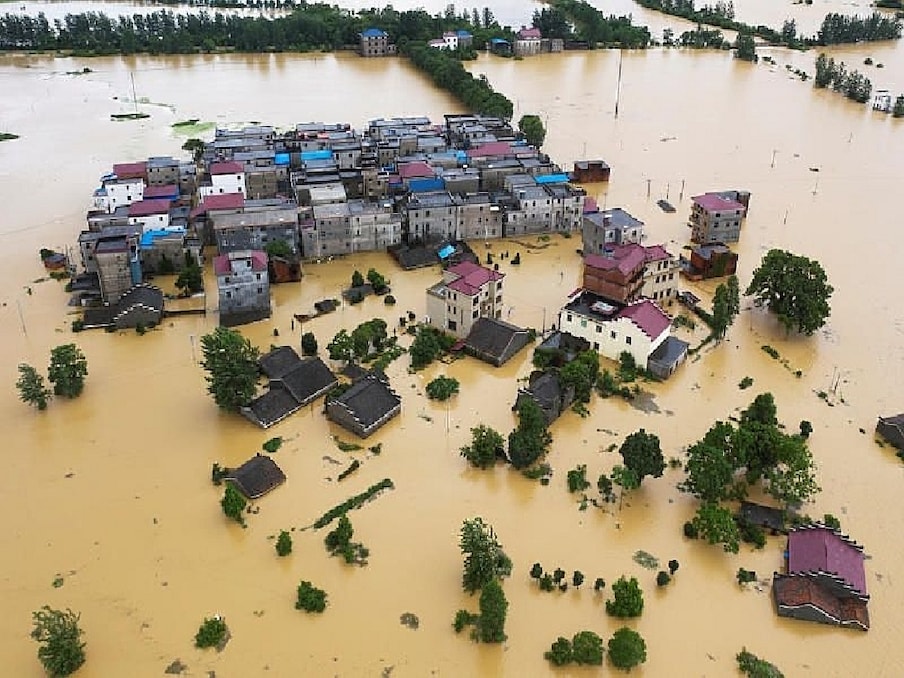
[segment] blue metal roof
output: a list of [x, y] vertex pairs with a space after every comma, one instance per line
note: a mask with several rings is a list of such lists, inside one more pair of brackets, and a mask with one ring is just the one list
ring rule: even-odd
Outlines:
[[150, 229], [142, 233], [140, 240], [140, 247], [145, 248], [153, 246], [153, 242], [158, 238], [164, 237], [175, 234], [185, 234], [185, 228], [179, 227], [166, 229]]
[[439, 250], [437, 254], [442, 259], [448, 258], [450, 256], [455, 252], [455, 248], [451, 244], [445, 246]]
[[371, 27], [364, 30], [361, 34], [364, 37], [372, 38], [373, 37], [382, 37], [387, 36], [386, 32], [378, 28]]
[[333, 155], [331, 150], [325, 149], [327, 150], [305, 151], [301, 151], [301, 161], [320, 160], [333, 160]]
[[535, 176], [536, 183], [540, 185], [546, 184], [565, 183], [569, 182], [566, 174], [549, 174], [545, 175]]
[[410, 191], [414, 193], [419, 192], [424, 192], [439, 191], [443, 190], [445, 186], [443, 180], [439, 178], [416, 178], [409, 181], [408, 187]]
[[465, 30], [456, 30], [456, 35], [459, 37], [472, 37], [471, 33]]
[[280, 165], [290, 165], [290, 153], [275, 153], [274, 160], [275, 164]]
[[506, 40], [502, 38], [494, 38], [490, 39], [490, 44], [511, 44]]

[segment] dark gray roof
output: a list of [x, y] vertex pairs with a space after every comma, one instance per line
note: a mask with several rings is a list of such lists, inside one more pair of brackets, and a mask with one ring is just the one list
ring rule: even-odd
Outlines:
[[689, 345], [688, 343], [673, 336], [668, 336], [653, 352], [647, 360], [667, 366], [671, 366], [677, 363], [686, 355]]
[[364, 428], [369, 427], [401, 404], [401, 399], [390, 387], [388, 383], [375, 374], [369, 374], [356, 382], [347, 390], [336, 398], [337, 402], [343, 403], [356, 418]]
[[331, 299], [326, 299], [319, 301], [314, 304], [315, 309], [320, 313], [328, 313], [334, 311], [336, 308], [336, 302]]
[[240, 467], [229, 472], [225, 479], [234, 482], [238, 489], [249, 499], [255, 499], [265, 494], [283, 483], [286, 479], [285, 474], [270, 457], [259, 454], [246, 462]]
[[526, 330], [497, 319], [483, 317], [477, 320], [472, 327], [471, 331], [465, 340], [465, 347], [482, 359], [487, 359], [498, 366], [505, 362], [525, 346], [530, 341]]
[[336, 377], [319, 357], [314, 357], [299, 362], [296, 366], [282, 376], [271, 383], [271, 388], [278, 384], [288, 392], [295, 400], [304, 405], [323, 393], [338, 382]]
[[556, 372], [552, 371], [548, 371], [540, 373], [533, 373], [531, 376], [529, 386], [526, 390], [540, 406], [545, 410], [558, 407], [562, 394], [561, 386]]
[[356, 381], [362, 378], [368, 374], [368, 371], [354, 363], [349, 363], [342, 369], [341, 374], [352, 381]]
[[398, 247], [390, 248], [390, 252], [396, 259], [401, 267], [406, 270], [432, 265], [438, 263], [438, 258], [433, 248], [419, 247], [412, 248], [404, 245]]
[[778, 531], [784, 531], [785, 523], [785, 513], [779, 509], [745, 501], [741, 503], [739, 513], [741, 517], [751, 524], [769, 528]]
[[276, 379], [280, 378], [293, 369], [302, 361], [296, 351], [291, 346], [280, 346], [263, 355], [259, 360], [259, 364], [262, 371], [269, 379]]
[[122, 295], [117, 303], [118, 312], [126, 310], [134, 306], [141, 305], [163, 312], [164, 304], [164, 295], [162, 291], [155, 286], [144, 284], [133, 286]]
[[243, 407], [241, 411], [244, 416], [254, 423], [264, 428], [270, 427], [298, 410], [302, 406], [288, 392], [275, 387], [253, 400], [247, 407]]

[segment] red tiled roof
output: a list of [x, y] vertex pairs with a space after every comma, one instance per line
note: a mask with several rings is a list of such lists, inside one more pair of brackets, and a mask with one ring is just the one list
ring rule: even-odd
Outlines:
[[644, 264], [645, 258], [645, 250], [643, 246], [636, 244], [628, 244], [619, 246], [606, 246], [611, 252], [611, 256], [606, 256], [595, 254], [586, 255], [584, 261], [586, 266], [605, 271], [617, 270], [624, 275], [628, 275]]
[[201, 204], [191, 211], [191, 217], [194, 218], [215, 210], [242, 210], [244, 203], [244, 196], [240, 193], [228, 193], [224, 194], [212, 194], [205, 197]]
[[150, 200], [144, 200], [133, 203], [129, 206], [128, 217], [140, 217], [168, 213], [171, 205], [171, 201], [166, 199], [152, 199]]
[[209, 173], [211, 175], [238, 174], [244, 172], [244, 166], [238, 162], [219, 162], [210, 164]]
[[668, 329], [671, 323], [670, 318], [653, 302], [646, 299], [623, 308], [617, 316], [628, 318], [648, 336], [652, 339], [658, 338], [662, 333]]
[[157, 198], [164, 198], [179, 195], [179, 188], [175, 185], [164, 185], [162, 186], [155, 185], [151, 186], [147, 186], [144, 190], [144, 199]]
[[399, 176], [403, 179], [418, 178], [431, 178], [435, 176], [434, 170], [427, 162], [420, 161], [406, 163], [399, 166], [398, 171]]
[[645, 261], [657, 261], [669, 259], [671, 256], [667, 250], [661, 245], [655, 245], [651, 246], [645, 246]]
[[512, 150], [511, 145], [507, 142], [490, 142], [468, 150], [467, 153], [468, 157], [508, 156], [512, 154]]
[[708, 212], [720, 211], [745, 210], [744, 205], [734, 200], [729, 199], [714, 193], [707, 193], [702, 195], [693, 197], [692, 200]]
[[542, 39], [542, 34], [539, 28], [534, 27], [529, 28], [522, 28], [517, 34], [518, 39]]
[[834, 595], [817, 580], [809, 577], [776, 574], [773, 579], [773, 594], [781, 616], [795, 616], [794, 611], [800, 608], [813, 607], [828, 617], [825, 621], [850, 625], [857, 625], [865, 630], [869, 628], [868, 602], [855, 597], [842, 598]]
[[[214, 271], [216, 275], [225, 275], [233, 272], [232, 265], [232, 261], [227, 253], [214, 258]], [[250, 256], [252, 263], [252, 270], [256, 272], [267, 270], [267, 257], [266, 253], [256, 250], [250, 251]], [[239, 259], [243, 259], [243, 257], [233, 257]]]
[[483, 285], [490, 281], [501, 280], [505, 274], [488, 269], [472, 262], [465, 261], [450, 267], [446, 270], [459, 276], [458, 278], [447, 284], [449, 288], [466, 295], [471, 296], [478, 293]]
[[789, 574], [820, 571], [835, 574], [863, 595], [866, 591], [863, 551], [855, 545], [827, 527], [809, 527], [790, 532], [788, 543], [788, 570]]
[[598, 203], [593, 197], [587, 196], [584, 201], [583, 210], [584, 214], [594, 213], [599, 211]]
[[140, 162], [114, 164], [113, 168], [113, 172], [119, 179], [138, 178], [144, 178], [146, 175], [146, 161]]

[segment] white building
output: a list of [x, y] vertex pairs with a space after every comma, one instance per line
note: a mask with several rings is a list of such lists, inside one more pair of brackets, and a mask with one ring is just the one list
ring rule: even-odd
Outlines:
[[872, 102], [872, 108], [875, 110], [887, 113], [892, 110], [893, 102], [892, 96], [888, 90], [880, 89], [875, 92]]
[[210, 184], [200, 185], [199, 192], [201, 200], [211, 195], [235, 193], [247, 194], [246, 181], [244, 167], [240, 162], [219, 162], [211, 164], [209, 168]]
[[391, 202], [371, 203], [361, 200], [353, 200], [348, 202], [349, 216], [349, 228], [353, 252], [381, 250], [401, 242], [401, 215], [393, 212]]
[[432, 326], [461, 338], [467, 337], [477, 319], [481, 317], [500, 318], [502, 310], [502, 291], [504, 274], [481, 266], [472, 262], [463, 262], [450, 267], [444, 271], [442, 281], [427, 289], [427, 307], [428, 321]]
[[109, 214], [114, 212], [118, 207], [130, 205], [143, 199], [145, 184], [143, 179], [137, 178], [119, 179], [114, 173], [101, 178], [102, 186], [94, 191], [93, 202], [93, 208]]
[[133, 203], [129, 206], [128, 221], [130, 225], [141, 226], [143, 233], [152, 230], [166, 230], [170, 225], [170, 201], [165, 199], [152, 199]]
[[645, 299], [626, 305], [609, 302], [590, 292], [581, 290], [572, 296], [559, 313], [559, 330], [586, 340], [600, 355], [617, 362], [622, 352], [630, 352], [639, 366], [646, 367], [650, 355], [670, 336], [671, 318], [652, 300]]

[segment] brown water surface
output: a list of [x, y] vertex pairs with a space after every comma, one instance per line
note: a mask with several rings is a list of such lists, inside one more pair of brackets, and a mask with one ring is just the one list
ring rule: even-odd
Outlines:
[[[767, 247], [786, 247], [822, 261], [835, 288], [830, 324], [811, 338], [787, 336], [762, 312], [745, 308], [725, 342], [682, 368], [669, 383], [649, 386], [653, 404], [644, 411], [616, 400], [594, 400], [588, 419], [569, 412], [553, 426], [553, 482], [546, 488], [502, 467], [486, 473], [470, 470], [457, 454], [477, 422], [510, 431], [516, 379], [530, 374], [529, 350], [498, 370], [469, 359], [408, 375], [405, 356], [388, 367], [389, 377], [403, 399], [402, 415], [366, 442], [382, 444], [382, 455], [340, 452], [330, 436], [352, 439], [311, 407], [266, 432], [216, 410], [199, 369], [199, 337], [216, 326], [217, 316], [175, 319], [149, 334], [70, 333], [67, 297], [58, 283], [41, 281], [38, 247], [74, 244], [95, 181], [112, 163], [180, 151], [169, 124], [192, 116], [221, 124], [258, 120], [285, 127], [306, 120], [346, 120], [358, 126], [371, 117], [407, 114], [443, 115], [460, 107], [400, 61], [336, 56], [234, 56], [70, 60], [15, 56], [0, 57], [0, 109], [0, 127], [23, 137], [0, 145], [0, 307], [3, 395], [0, 420], [7, 437], [0, 493], [6, 511], [0, 541], [0, 651], [6, 676], [41, 676], [29, 630], [30, 612], [45, 603], [81, 611], [89, 658], [80, 676], [157, 676], [177, 656], [197, 675], [213, 669], [221, 676], [376, 675], [393, 666], [393, 675], [547, 675], [542, 653], [556, 637], [589, 628], [607, 637], [618, 627], [590, 589], [545, 595], [532, 586], [527, 574], [533, 561], [613, 581], [623, 573], [639, 576], [648, 602], [642, 619], [629, 623], [647, 638], [649, 659], [638, 676], [733, 676], [733, 655], [743, 646], [776, 662], [790, 676], [897, 676], [903, 657], [897, 632], [904, 620], [897, 583], [902, 581], [901, 462], [873, 442], [874, 418], [902, 410], [904, 312], [897, 298], [901, 237], [896, 198], [904, 165], [904, 129], [896, 122], [761, 66], [737, 63], [727, 53], [650, 52], [624, 55], [619, 117], [614, 117], [617, 52], [566, 54], [517, 62], [482, 58], [472, 65], [526, 112], [540, 112], [549, 123], [547, 151], [566, 166], [579, 157], [604, 157], [613, 167], [611, 184], [587, 187], [604, 205], [624, 207], [647, 223], [650, 242], [666, 242], [676, 253], [686, 240], [690, 194], [734, 187], [752, 190], [751, 212], [739, 246], [742, 285]], [[839, 515], [845, 530], [866, 546], [872, 628], [868, 634], [778, 619], [767, 588], [741, 590], [733, 580], [738, 567], [753, 569], [765, 580], [781, 566], [782, 540], [734, 556], [680, 536], [696, 504], [675, 489], [683, 474], [670, 470], [627, 498], [622, 509], [581, 511], [565, 489], [565, 471], [585, 462], [591, 480], [617, 463], [608, 446], [641, 427], [658, 434], [669, 458], [766, 389], [773, 392], [789, 430], [807, 418], [823, 491], [806, 511]], [[258, 346], [291, 342], [310, 329], [323, 347], [337, 330], [379, 315], [393, 325], [408, 310], [424, 316], [424, 291], [439, 271], [400, 272], [385, 254], [308, 265], [301, 285], [274, 288], [274, 318], [242, 329]], [[455, 610], [478, 605], [460, 591], [459, 525], [476, 514], [493, 523], [516, 568], [505, 586], [510, 605], [506, 644], [481, 647], [450, 631]], [[579, 281], [578, 239], [553, 238], [544, 249], [496, 241], [492, 251], [522, 252], [521, 268], [504, 264], [511, 321], [541, 329]], [[286, 485], [260, 501], [246, 531], [226, 523], [208, 475], [212, 462], [235, 466], [276, 434], [287, 440], [275, 457], [288, 476]], [[25, 360], [43, 369], [51, 346], [76, 341], [87, 355], [90, 372], [83, 397], [34, 413], [15, 399], [16, 364]], [[349, 568], [326, 556], [322, 532], [298, 531], [326, 510], [387, 476], [397, 487], [351, 515], [357, 536], [372, 552], [367, 568]], [[375, 298], [291, 329], [291, 316], [340, 291], [354, 269], [387, 272], [399, 304], [390, 310]], [[195, 651], [191, 640], [203, 616], [224, 613], [234, 636], [223, 653]], [[673, 584], [661, 592], [631, 556], [639, 548], [682, 564]], [[111, 123], [132, 72], [153, 116], [137, 123]], [[323, 616], [308, 616], [293, 609], [295, 586], [304, 578], [329, 591], [330, 606]], [[445, 406], [425, 400], [424, 385], [441, 372], [461, 380], [461, 394]], [[294, 526], [295, 553], [277, 560], [270, 537]], [[900, 49], [887, 57], [886, 76], [902, 78]], [[761, 351], [762, 344], [774, 345], [800, 378]], [[339, 485], [334, 479], [353, 457], [363, 468]], [[841, 373], [832, 408], [817, 397]], [[416, 632], [398, 623], [404, 611], [419, 615]], [[667, 195], [679, 211], [664, 215], [654, 201]], [[96, 72], [78, 77], [63, 75], [87, 65]], [[744, 375], [755, 379], [752, 390], [737, 389]], [[693, 288], [708, 298], [713, 284]]]

